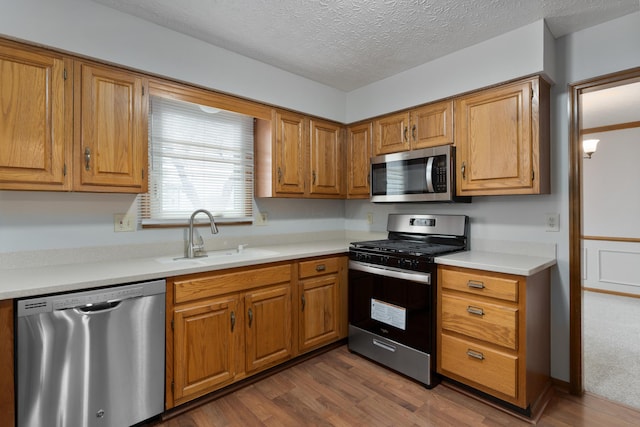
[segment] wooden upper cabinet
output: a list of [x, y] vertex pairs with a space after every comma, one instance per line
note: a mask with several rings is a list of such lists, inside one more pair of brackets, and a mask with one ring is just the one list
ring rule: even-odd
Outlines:
[[372, 127], [371, 122], [361, 124], [349, 127], [347, 131], [347, 165], [346, 169], [347, 179], [347, 198], [352, 199], [361, 198], [365, 199], [370, 197], [370, 167]]
[[341, 196], [345, 194], [343, 182], [344, 161], [343, 140], [342, 133], [344, 128], [334, 123], [314, 119], [310, 119], [310, 150], [309, 157], [310, 161], [309, 174], [308, 178], [310, 183], [310, 195]]
[[431, 147], [440, 145], [453, 144], [454, 140], [453, 125], [453, 101], [450, 100], [427, 105], [413, 110], [410, 112], [411, 118], [411, 148], [415, 149]]
[[381, 118], [374, 121], [374, 155], [379, 155], [410, 150], [409, 133], [409, 112], [403, 112]]
[[22, 47], [10, 42], [0, 41], [0, 189], [31, 190], [67, 190], [71, 189], [70, 172], [70, 164], [72, 141], [72, 101], [71, 60], [55, 53]]
[[255, 197], [335, 198], [344, 198], [346, 193], [344, 173], [344, 128], [337, 123], [310, 118], [301, 114], [279, 110], [274, 110], [271, 122], [261, 119], [256, 120], [254, 129], [255, 137], [254, 151], [255, 161]]
[[148, 128], [148, 98], [143, 91], [146, 81], [141, 76], [106, 66], [76, 61], [74, 73], [75, 85], [75, 162], [74, 190], [82, 191], [140, 193], [147, 191]]
[[276, 111], [275, 116], [275, 161], [274, 165], [275, 185], [275, 190], [276, 194], [280, 195], [284, 194], [301, 195], [305, 194], [306, 148], [308, 141], [306, 130], [306, 120], [304, 116], [299, 114], [281, 111]]
[[477, 92], [456, 100], [456, 139], [457, 191], [458, 195], [470, 195], [535, 194], [548, 193], [550, 189], [549, 173], [549, 86], [542, 78], [535, 77]]
[[383, 117], [374, 122], [375, 133], [374, 138], [374, 155], [378, 155], [448, 144], [453, 144], [453, 101], [449, 100], [435, 103]]

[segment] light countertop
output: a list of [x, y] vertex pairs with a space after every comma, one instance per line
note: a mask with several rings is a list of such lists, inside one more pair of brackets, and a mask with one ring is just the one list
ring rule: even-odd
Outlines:
[[460, 267], [490, 271], [525, 276], [531, 276], [556, 264], [556, 259], [550, 257], [494, 252], [479, 251], [471, 250], [473, 251], [461, 252], [434, 258], [435, 262], [439, 264]]
[[242, 253], [232, 250], [214, 251], [209, 253], [210, 257], [191, 260], [174, 260], [171, 256], [148, 258], [136, 258], [125, 260], [113, 260], [102, 262], [90, 262], [71, 264], [52, 265], [40, 267], [5, 269], [0, 270], [0, 300], [41, 295], [52, 293], [76, 291], [98, 287], [157, 279], [166, 277], [283, 261], [344, 253], [348, 252], [349, 240], [329, 240], [323, 241], [281, 245], [265, 246], [258, 248], [248, 248]]
[[[211, 251], [208, 258], [186, 259], [176, 260], [171, 256], [83, 262], [50, 265], [0, 269], [0, 299], [20, 298], [62, 292], [69, 292], [98, 287], [144, 281], [180, 275], [204, 272], [306, 258], [347, 253], [351, 241], [358, 240], [344, 237], [331, 240], [250, 247], [239, 253], [234, 249]], [[528, 276], [555, 265], [556, 257], [495, 252], [483, 250], [473, 250], [465, 252], [436, 257], [435, 261], [440, 264]]]

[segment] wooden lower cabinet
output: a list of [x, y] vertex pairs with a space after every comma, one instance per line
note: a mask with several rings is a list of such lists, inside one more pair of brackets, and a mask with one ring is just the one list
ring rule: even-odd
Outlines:
[[346, 294], [347, 256], [330, 256], [303, 260], [229, 269], [167, 278], [166, 365], [166, 409], [170, 409], [289, 360], [299, 354], [316, 349], [345, 337], [347, 333]]
[[438, 269], [437, 362], [437, 371], [444, 376], [513, 405], [526, 415], [531, 415], [549, 385], [550, 364], [549, 269], [544, 270], [531, 276], [521, 276], [440, 265]]
[[298, 344], [300, 352], [308, 351], [334, 341], [340, 337], [341, 323], [340, 325], [341, 274], [344, 269], [342, 257], [333, 257], [299, 262], [299, 290], [300, 294], [298, 316]]
[[291, 282], [293, 265], [288, 262], [255, 268], [240, 268], [168, 278], [166, 348], [166, 409], [171, 408], [218, 389], [288, 359], [292, 356], [292, 337]]
[[0, 303], [0, 350], [0, 384], [0, 414], [2, 414], [2, 425], [9, 427], [15, 426], [15, 403], [14, 380], [14, 319], [13, 300], [2, 300]]
[[280, 285], [257, 289], [244, 295], [246, 318], [246, 326], [245, 331], [246, 343], [245, 348], [246, 370], [249, 374], [270, 366], [292, 357], [292, 323], [291, 300], [291, 286], [288, 282]]
[[236, 371], [234, 364], [237, 356], [238, 348], [236, 342], [235, 325], [239, 307], [239, 299], [237, 294], [231, 295], [186, 305], [175, 309], [173, 313], [174, 355], [173, 387], [175, 400], [200, 394], [214, 388], [228, 384], [234, 379]]

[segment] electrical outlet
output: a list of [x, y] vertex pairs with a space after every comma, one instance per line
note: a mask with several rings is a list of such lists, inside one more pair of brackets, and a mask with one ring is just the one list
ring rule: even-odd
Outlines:
[[373, 224], [374, 218], [373, 214], [374, 213], [371, 212], [367, 213], [367, 223], [369, 224]]
[[255, 225], [262, 226], [267, 225], [268, 219], [268, 213], [266, 212], [258, 212], [258, 214], [256, 217]]
[[134, 216], [127, 214], [114, 214], [114, 232], [130, 232], [135, 231], [135, 220]]
[[559, 214], [557, 213], [546, 213], [545, 216], [546, 231], [549, 232], [558, 232], [559, 230]]

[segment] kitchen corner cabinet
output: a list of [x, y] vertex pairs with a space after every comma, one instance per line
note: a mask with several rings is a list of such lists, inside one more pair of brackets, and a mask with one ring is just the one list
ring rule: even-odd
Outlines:
[[549, 106], [550, 86], [541, 77], [534, 77], [480, 91], [456, 99], [455, 104], [455, 134], [457, 177], [457, 194], [463, 196], [530, 194], [541, 194], [550, 192], [549, 139], [550, 108]]
[[344, 131], [340, 125], [327, 121], [310, 118], [301, 114], [274, 109], [271, 122], [264, 120], [257, 120], [255, 130], [255, 158], [256, 184], [255, 193], [256, 197], [336, 198], [345, 198], [346, 190], [342, 176], [344, 167], [343, 136]]
[[75, 146], [74, 190], [80, 191], [137, 193], [147, 192], [147, 181], [146, 177], [148, 145], [147, 135], [148, 131], [148, 102], [144, 91], [146, 80], [135, 74], [110, 67], [81, 61], [77, 61], [74, 68], [75, 108]]
[[167, 298], [166, 356], [166, 408], [168, 409], [225, 386], [290, 358], [293, 352], [292, 337], [291, 281], [293, 265], [287, 263], [254, 268], [241, 268], [169, 278]]
[[343, 280], [345, 268], [344, 257], [332, 257], [299, 262], [299, 294], [298, 325], [299, 331], [298, 350], [302, 353], [335, 341], [341, 337], [342, 320], [341, 307], [342, 295], [342, 291], [346, 284]]
[[0, 189], [64, 191], [71, 189], [70, 168], [69, 160], [72, 150], [72, 60], [57, 53], [22, 46], [15, 43], [0, 40], [0, 104], [3, 108], [0, 124]]
[[426, 105], [421, 107], [383, 117], [374, 121], [374, 156], [397, 152], [430, 147], [441, 145], [452, 144], [454, 140], [453, 125], [453, 101], [449, 100]]
[[438, 269], [437, 356], [437, 371], [442, 375], [513, 405], [529, 415], [535, 410], [549, 384], [550, 364], [550, 325], [549, 268], [529, 277], [439, 265]]
[[368, 122], [348, 127], [347, 132], [347, 165], [346, 169], [347, 177], [347, 199], [366, 199], [370, 198], [370, 164], [372, 137], [372, 122]]

